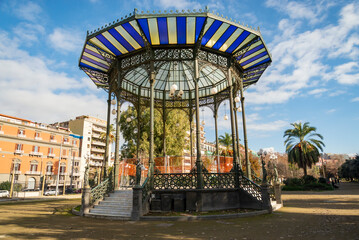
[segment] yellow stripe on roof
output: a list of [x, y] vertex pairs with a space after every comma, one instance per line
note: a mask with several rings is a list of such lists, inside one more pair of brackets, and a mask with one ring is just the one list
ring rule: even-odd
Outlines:
[[177, 27], [176, 22], [176, 18], [174, 17], [168, 17], [167, 20], [168, 35], [169, 39], [169, 44], [177, 44], [177, 30], [176, 32]]
[[232, 52], [235, 52], [240, 49], [246, 44], [251, 41], [255, 36], [256, 38], [256, 35], [252, 34], [250, 34], [237, 48]]
[[86, 52], [84, 52], [83, 55], [84, 56], [88, 57], [96, 61], [105, 65], [109, 66], [108, 62], [104, 61], [104, 60], [97, 57]]
[[211, 48], [223, 34], [228, 28], [230, 25], [226, 23], [223, 23], [211, 38], [208, 42], [207, 41], [206, 47], [210, 47]]
[[203, 32], [203, 36], [212, 24], [214, 21], [214, 19], [212, 18], [207, 18], [207, 21]]
[[85, 64], [93, 67], [97, 69], [101, 70], [105, 72], [109, 71], [108, 70], [102, 67], [92, 63], [86, 60], [82, 59], [81, 58], [81, 62]]
[[249, 55], [244, 58], [243, 58], [238, 62], [240, 63], [244, 62], [251, 58], [252, 58], [265, 51], [267, 50], [264, 48], [261, 49]]
[[232, 44], [240, 35], [243, 31], [243, 30], [239, 28], [238, 27], [235, 31], [227, 40], [221, 47], [219, 50], [220, 51], [225, 52]]
[[136, 42], [138, 41], [134, 40], [132, 36], [121, 26], [117, 26], [116, 28], [115, 26], [115, 29], [133, 48], [137, 50], [138, 49], [142, 47]]
[[257, 63], [266, 59], [269, 58], [268, 54], [264, 56], [248, 64], [244, 66], [243, 65], [243, 69], [246, 69], [256, 64]]
[[136, 21], [134, 20], [130, 22], [129, 22], [132, 27], [138, 32], [138, 34], [142, 35], [141, 32], [141, 31]]
[[108, 53], [113, 55], [114, 56], [116, 55], [110, 50], [96, 38], [94, 37], [95, 38], [91, 38], [89, 41], [100, 48], [104, 51], [108, 52]]
[[186, 43], [189, 44], [194, 44], [195, 42], [195, 25], [196, 27], [195, 17], [187, 17], [186, 20]]
[[107, 32], [103, 32], [102, 35], [115, 47], [123, 54], [128, 53], [127, 49], [123, 47], [123, 45], [116, 40], [110, 33], [106, 31]]
[[262, 44], [262, 41], [258, 40], [260, 41], [258, 41], [250, 46], [248, 50], [250, 50]]
[[157, 22], [157, 18], [150, 18], [149, 20], [148, 18], [148, 23], [150, 35], [152, 45], [158, 45], [160, 44], [158, 28]]

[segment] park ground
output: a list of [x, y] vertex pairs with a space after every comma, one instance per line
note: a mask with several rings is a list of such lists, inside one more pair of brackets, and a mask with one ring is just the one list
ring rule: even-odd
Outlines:
[[102, 219], [84, 218], [69, 214], [67, 209], [80, 204], [80, 199], [69, 199], [35, 202], [0, 203], [0, 239], [85, 239], [166, 239], [247, 239], [323, 239], [327, 240], [334, 239], [359, 239], [359, 183], [341, 183], [340, 188], [333, 191], [317, 192], [283, 192], [284, 207], [273, 213], [259, 216], [243, 218], [215, 220], [187, 221], [152, 221], [128, 222]]

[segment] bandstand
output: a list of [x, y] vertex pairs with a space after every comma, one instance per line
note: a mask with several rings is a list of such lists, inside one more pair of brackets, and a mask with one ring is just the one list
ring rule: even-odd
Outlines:
[[[138, 178], [131, 194], [131, 213], [123, 217], [138, 219], [149, 211], [204, 211], [243, 208], [266, 209], [270, 208], [268, 192], [265, 184], [259, 185], [252, 181], [249, 160], [245, 124], [244, 89], [257, 82], [271, 62], [271, 57], [259, 30], [211, 12], [207, 9], [196, 11], [140, 12], [135, 9], [133, 13], [88, 33], [79, 62], [79, 66], [97, 86], [108, 92], [108, 127], [110, 123], [111, 102], [117, 105], [117, 122], [120, 118], [120, 106], [126, 101], [132, 103], [138, 112], [139, 123], [142, 108], [150, 108], [150, 143], [147, 177], [141, 186]], [[190, 125], [194, 121], [196, 125], [196, 152], [195, 163], [190, 173], [162, 173], [156, 169], [153, 150], [154, 138], [154, 109], [161, 111], [164, 127], [168, 113], [173, 109], [182, 109], [187, 113]], [[200, 107], [208, 107], [212, 109], [215, 123], [217, 155], [218, 151], [217, 115], [220, 104], [225, 100], [229, 100], [233, 155], [233, 167], [230, 172], [208, 172], [202, 164], [200, 133]], [[120, 131], [118, 121], [116, 127], [116, 140], [114, 172], [106, 176], [106, 162], [104, 161], [104, 178], [101, 184], [91, 191], [84, 189], [88, 195], [83, 204], [84, 214], [91, 214], [86, 207], [96, 204], [107, 194], [112, 191], [119, 194], [119, 145]], [[239, 149], [237, 115], [237, 109], [241, 108], [245, 150], [245, 173], [242, 172]], [[109, 207], [104, 215], [115, 216]], [[163, 141], [164, 156], [166, 152], [165, 140]], [[136, 133], [140, 142], [140, 129]], [[192, 149], [192, 136], [191, 141], [191, 157], [193, 154]], [[109, 140], [107, 131], [107, 145]]]

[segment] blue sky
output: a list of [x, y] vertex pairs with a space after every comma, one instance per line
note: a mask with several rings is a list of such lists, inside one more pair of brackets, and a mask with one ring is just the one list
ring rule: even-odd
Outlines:
[[[274, 147], [275, 151], [284, 152], [283, 133], [293, 122], [302, 121], [317, 127], [317, 132], [323, 135], [326, 146], [324, 151], [330, 153], [359, 153], [359, 22], [359, 1], [303, 1], [269, 0], [265, 1], [233, 0], [220, 1], [162, 0], [107, 1], [103, 0], [51, 1], [40, 0], [36, 1], [0, 0], [0, 113], [20, 117], [39, 122], [49, 123], [66, 120], [84, 114], [106, 118], [106, 94], [101, 89], [97, 89], [82, 71], [78, 67], [78, 59], [81, 53], [87, 30], [93, 30], [128, 14], [135, 8], [139, 10], [202, 9], [208, 4], [209, 9], [254, 27], [259, 27], [274, 61], [257, 84], [250, 87], [245, 93], [249, 148], [257, 151], [261, 148]], [[207, 139], [212, 142], [214, 138], [212, 113], [206, 108], [200, 119], [205, 118]], [[230, 131], [230, 122], [223, 119], [225, 113], [229, 114], [228, 103], [226, 109], [222, 104], [219, 116], [220, 134]], [[244, 135], [240, 129], [240, 139]]]

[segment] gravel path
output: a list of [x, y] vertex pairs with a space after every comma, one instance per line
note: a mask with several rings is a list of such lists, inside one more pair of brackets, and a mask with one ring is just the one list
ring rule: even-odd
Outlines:
[[271, 214], [254, 217], [225, 220], [207, 220], [187, 222], [154, 221], [138, 222], [124, 222], [99, 219], [83, 218], [66, 214], [64, 209], [80, 204], [80, 199], [71, 199], [46, 202], [26, 203], [16, 203], [0, 204], [0, 238], [7, 239], [195, 239], [287, 239], [323, 239], [327, 240], [334, 239], [359, 239], [359, 183], [341, 183], [340, 188], [334, 191], [320, 192], [283, 192], [283, 198], [285, 207]]

